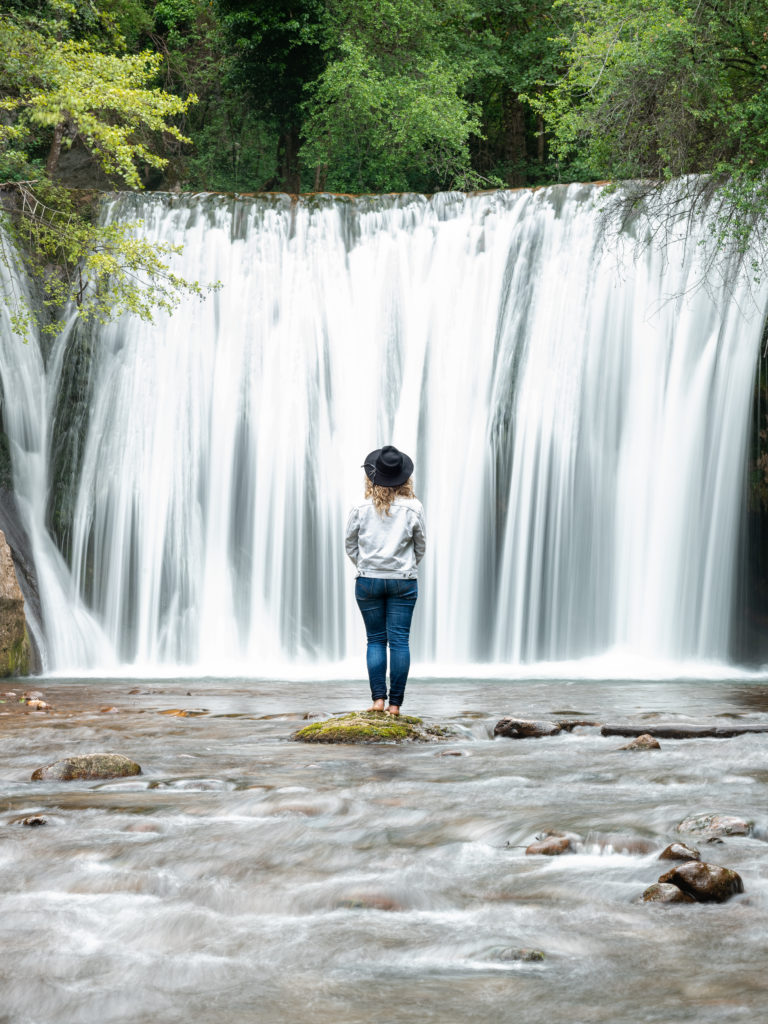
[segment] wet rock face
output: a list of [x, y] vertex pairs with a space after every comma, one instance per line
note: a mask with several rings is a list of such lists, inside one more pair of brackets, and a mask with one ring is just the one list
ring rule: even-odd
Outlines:
[[491, 951], [491, 958], [500, 962], [508, 962], [535, 963], [544, 961], [546, 957], [544, 952], [538, 949], [526, 948], [510, 948], [502, 948]]
[[415, 717], [402, 715], [394, 717], [382, 712], [370, 711], [353, 713], [310, 724], [296, 732], [293, 737], [296, 741], [315, 743], [347, 743], [358, 744], [413, 741], [420, 742], [429, 742], [437, 740], [447, 735], [447, 730], [441, 726], [425, 725], [421, 719]]
[[660, 745], [657, 739], [650, 734], [646, 733], [637, 737], [629, 743], [619, 749], [628, 751], [651, 750], [655, 750], [660, 749]]
[[656, 882], [645, 890], [642, 897], [643, 902], [666, 903], [693, 903], [697, 902], [694, 897], [685, 892], [672, 883]]
[[679, 865], [659, 878], [659, 883], [674, 885], [691, 896], [698, 902], [725, 902], [733, 896], [744, 891], [743, 882], [738, 873], [730, 869], [698, 861], [688, 861]]
[[556, 722], [525, 720], [507, 716], [497, 722], [494, 729], [494, 735], [512, 738], [537, 738], [555, 735], [561, 731], [561, 727]]
[[660, 860], [678, 860], [683, 861], [696, 860], [700, 860], [700, 854], [698, 850], [683, 843], [672, 843], [663, 850], [659, 856]]
[[677, 832], [699, 835], [708, 838], [727, 836], [750, 835], [753, 828], [753, 822], [742, 819], [736, 816], [713, 813], [690, 815], [677, 825]]
[[31, 776], [32, 781], [63, 781], [105, 779], [138, 775], [142, 773], [141, 768], [138, 764], [123, 755], [111, 753], [97, 753], [95, 754], [75, 756], [36, 769]]
[[16, 574], [10, 550], [4, 534], [0, 531], [0, 677], [28, 674], [30, 669], [30, 645], [27, 632], [23, 598]]

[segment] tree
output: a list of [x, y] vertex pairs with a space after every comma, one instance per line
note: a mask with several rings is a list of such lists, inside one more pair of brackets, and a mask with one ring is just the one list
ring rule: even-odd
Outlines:
[[[7, 266], [24, 254], [27, 268], [42, 281], [45, 304], [57, 308], [69, 301], [76, 301], [82, 318], [103, 320], [127, 311], [149, 318], [154, 307], [172, 308], [180, 289], [200, 293], [200, 287], [171, 273], [167, 259], [174, 249], [147, 243], [133, 236], [135, 224], [98, 225], [94, 220], [92, 208], [53, 180], [62, 148], [79, 139], [88, 147], [105, 172], [133, 188], [141, 188], [140, 166], [162, 168], [167, 161], [153, 150], [151, 137], [161, 133], [185, 141], [174, 121], [196, 98], [172, 96], [153, 85], [162, 59], [151, 52], [132, 54], [110, 52], [109, 47], [122, 44], [111, 19], [97, 17], [99, 10], [90, 2], [80, 6], [60, 0], [48, 0], [23, 17], [12, 10], [0, 15], [0, 112], [0, 189], [5, 199], [5, 226], [19, 246], [1, 245], [0, 257]], [[16, 297], [12, 298], [16, 328], [25, 333], [35, 315]], [[82, 31], [83, 9], [96, 23], [86, 25], [87, 38], [75, 37]]]

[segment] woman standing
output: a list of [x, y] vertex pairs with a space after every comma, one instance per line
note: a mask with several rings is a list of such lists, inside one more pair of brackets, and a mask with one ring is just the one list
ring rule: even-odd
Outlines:
[[367, 637], [367, 667], [373, 703], [371, 710], [384, 711], [387, 698], [387, 644], [390, 649], [388, 714], [399, 715], [410, 665], [409, 632], [418, 591], [417, 566], [425, 553], [426, 541], [423, 507], [414, 494], [412, 479], [413, 461], [394, 446], [389, 445], [369, 453], [363, 465], [366, 475], [364, 500], [351, 510], [347, 524], [345, 545], [347, 553], [357, 570], [355, 596], [364, 621]]

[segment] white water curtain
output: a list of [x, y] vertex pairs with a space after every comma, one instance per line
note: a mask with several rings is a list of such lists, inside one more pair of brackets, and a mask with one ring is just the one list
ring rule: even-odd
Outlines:
[[[416, 491], [425, 503], [429, 538], [413, 641], [418, 660], [449, 665], [569, 659], [619, 650], [644, 659], [727, 659], [752, 389], [765, 299], [743, 287], [693, 289], [702, 269], [699, 238], [688, 235], [662, 253], [650, 248], [600, 251], [597, 188], [573, 187], [488, 195], [315, 200], [151, 197], [119, 200], [108, 215], [143, 218], [147, 237], [185, 245], [176, 268], [187, 277], [224, 286], [206, 301], [190, 300], [152, 326], [128, 318], [103, 330], [95, 350], [93, 402], [76, 500], [71, 571], [119, 660], [144, 666], [180, 664], [206, 671], [260, 671], [261, 667], [359, 656], [362, 632], [342, 549], [346, 510], [362, 491], [362, 459], [373, 447], [392, 442], [414, 456]], [[53, 649], [54, 665], [72, 657]]]

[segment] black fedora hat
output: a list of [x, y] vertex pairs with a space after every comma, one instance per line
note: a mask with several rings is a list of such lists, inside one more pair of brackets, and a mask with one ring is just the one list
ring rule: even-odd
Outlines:
[[412, 474], [414, 466], [413, 461], [406, 455], [390, 444], [370, 453], [366, 458], [363, 467], [368, 477], [375, 486], [396, 487], [406, 482]]

